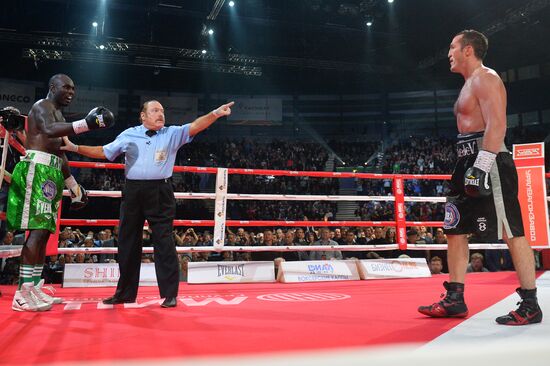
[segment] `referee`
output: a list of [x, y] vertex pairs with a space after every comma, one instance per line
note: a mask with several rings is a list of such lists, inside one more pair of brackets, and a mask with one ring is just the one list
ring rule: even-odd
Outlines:
[[230, 115], [234, 101], [224, 105], [188, 124], [176, 126], [166, 126], [163, 106], [156, 100], [151, 100], [144, 103], [140, 113], [141, 125], [126, 129], [112, 142], [104, 146], [77, 146], [64, 137], [65, 146], [60, 149], [77, 153], [92, 158], [113, 160], [125, 153], [125, 169], [126, 183], [123, 190], [120, 212], [119, 246], [118, 257], [120, 276], [115, 294], [102, 302], [106, 304], [134, 303], [138, 292], [142, 250], [142, 229], [146, 219], [152, 231], [152, 241], [154, 245], [155, 269], [161, 298], [165, 298], [161, 307], [176, 307], [179, 282], [179, 271], [177, 255], [173, 238], [173, 223], [176, 207], [171, 178], [177, 152], [181, 146], [192, 141], [195, 135], [207, 128], [219, 118]]

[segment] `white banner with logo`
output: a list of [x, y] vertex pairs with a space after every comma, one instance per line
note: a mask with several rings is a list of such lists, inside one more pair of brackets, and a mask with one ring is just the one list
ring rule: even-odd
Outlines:
[[275, 282], [275, 270], [273, 261], [259, 262], [188, 262], [188, 283], [238, 283], [261, 282]]
[[6, 82], [0, 80], [0, 108], [3, 108], [7, 106], [12, 106], [20, 110], [21, 114], [27, 115], [35, 101], [35, 86], [29, 84]]
[[163, 106], [165, 114], [165, 121], [167, 125], [180, 125], [192, 122], [198, 117], [198, 98], [193, 96], [163, 96], [141, 95], [141, 105], [146, 101], [153, 100], [159, 101]]
[[[92, 264], [84, 263], [73, 263], [65, 265], [63, 287], [116, 287], [120, 275], [118, 263], [96, 263]], [[142, 263], [141, 266], [139, 286], [157, 286], [156, 276], [154, 263]]]
[[431, 277], [431, 273], [425, 258], [401, 258], [399, 259], [380, 259], [362, 260], [358, 261], [361, 279], [380, 279], [403, 278], [412, 278]]
[[278, 274], [278, 281], [286, 283], [291, 282], [307, 282], [330, 281], [355, 280], [359, 280], [360, 278], [355, 260], [334, 260], [332, 261], [294, 261], [282, 262]]
[[263, 121], [282, 122], [282, 99], [278, 98], [238, 98], [233, 101], [235, 101], [235, 105], [231, 108], [232, 112], [228, 119], [230, 121]]
[[119, 99], [119, 94], [116, 92], [112, 92], [97, 90], [85, 90], [77, 88], [74, 97], [69, 106], [64, 108], [64, 114], [73, 114], [77, 113], [82, 114], [86, 114], [95, 107], [102, 106], [112, 111], [114, 115], [118, 115]]

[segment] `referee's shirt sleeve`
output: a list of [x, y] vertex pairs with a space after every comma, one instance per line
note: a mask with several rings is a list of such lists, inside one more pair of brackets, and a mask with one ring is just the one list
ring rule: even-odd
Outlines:
[[117, 136], [115, 140], [108, 144], [103, 146], [104, 153], [106, 157], [109, 161], [113, 161], [121, 154], [126, 152], [127, 140], [125, 136], [125, 131]]
[[190, 128], [190, 124], [187, 124], [179, 126], [170, 126], [172, 143], [171, 145], [175, 150], [179, 149], [183, 145], [192, 141], [194, 139], [189, 134]]

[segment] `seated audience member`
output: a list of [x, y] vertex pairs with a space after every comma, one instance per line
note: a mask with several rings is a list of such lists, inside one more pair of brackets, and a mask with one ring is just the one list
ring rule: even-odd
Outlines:
[[482, 254], [478, 253], [473, 253], [470, 258], [470, 262], [468, 265], [467, 269], [467, 273], [476, 272], [489, 272], [487, 268], [485, 268], [483, 262], [484, 258]]
[[[310, 260], [324, 260], [339, 259], [343, 259], [342, 252], [335, 250], [330, 250], [328, 251], [312, 251], [310, 254]], [[320, 239], [312, 245], [319, 245], [338, 246], [338, 243], [330, 239], [330, 230], [326, 227], [320, 228]]]
[[[252, 260], [257, 261], [272, 261], [277, 258], [282, 257], [282, 253], [275, 251], [267, 251], [263, 252], [252, 252]], [[275, 240], [273, 232], [270, 230], [265, 230], [264, 233], [262, 246], [275, 246]]]
[[441, 258], [437, 256], [433, 256], [435, 257], [432, 257], [429, 263], [429, 265], [430, 271], [432, 275], [444, 273], [442, 271], [443, 267], [443, 263]]

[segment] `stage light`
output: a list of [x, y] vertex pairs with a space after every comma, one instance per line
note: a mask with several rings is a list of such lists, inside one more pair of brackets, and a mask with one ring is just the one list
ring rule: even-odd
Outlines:
[[208, 29], [208, 33], [209, 35], [213, 35], [214, 34], [214, 30], [212, 29]]
[[388, 3], [392, 3], [395, 1], [393, 0], [388, 0]]
[[203, 55], [207, 53], [207, 50], [206, 49], [202, 49], [201, 52]]
[[234, 7], [235, 6], [235, 2], [233, 1], [229, 1], [228, 5], [231, 7]]
[[106, 49], [104, 48], [106, 47], [102, 44], [98, 47], [102, 50]]
[[373, 21], [372, 20], [368, 20], [366, 23], [367, 27], [371, 27], [373, 25]]
[[94, 21], [92, 24], [93, 27], [98, 27], [98, 22]]

